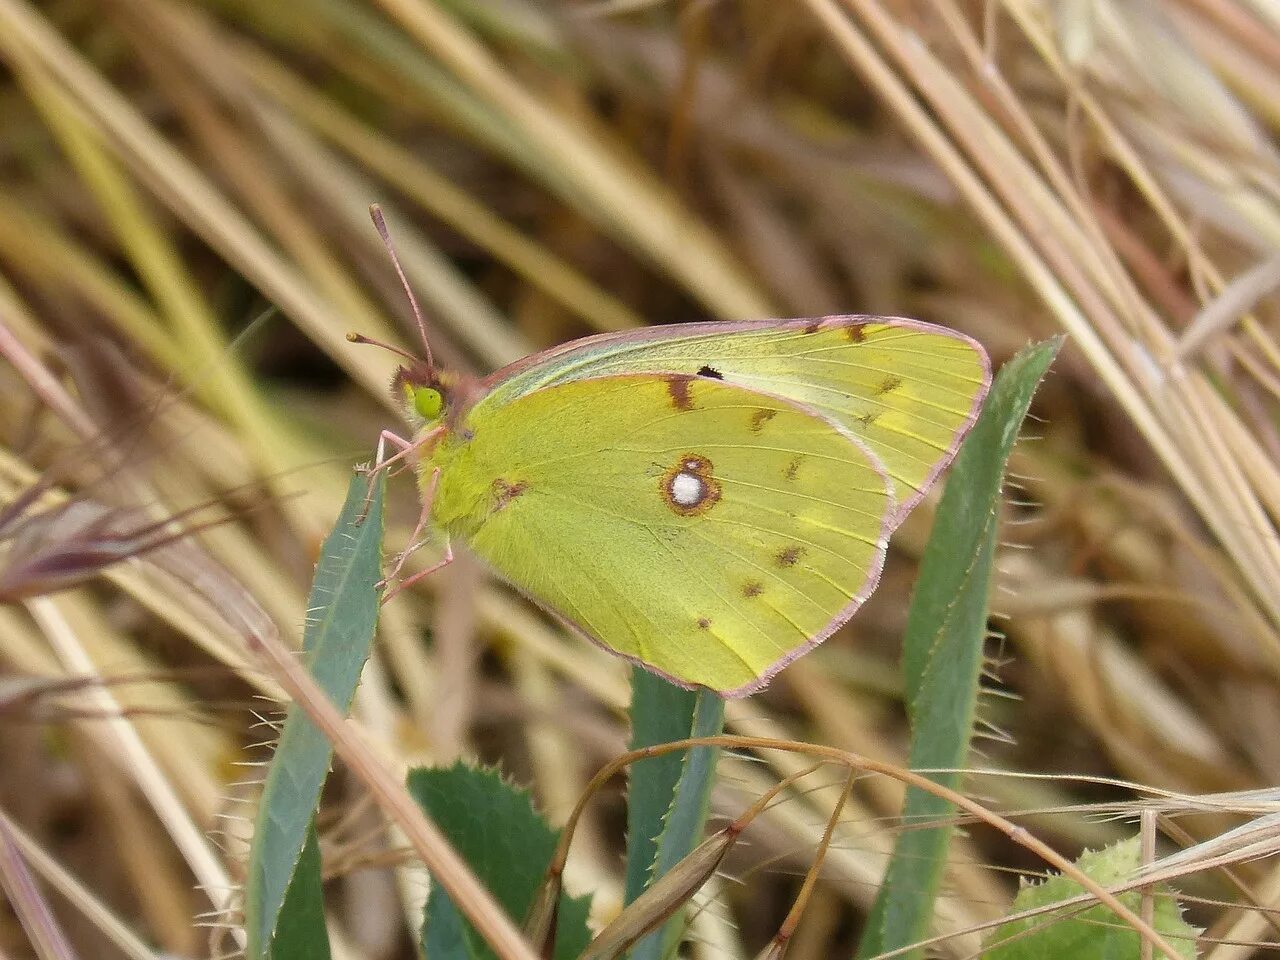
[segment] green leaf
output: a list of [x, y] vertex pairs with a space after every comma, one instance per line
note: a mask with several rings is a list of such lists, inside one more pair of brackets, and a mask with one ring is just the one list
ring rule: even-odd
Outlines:
[[[642, 893], [651, 878], [657, 851], [657, 840], [672, 804], [684, 761], [684, 752], [678, 752], [643, 760], [630, 766], [628, 774], [627, 851], [624, 904], [630, 904]], [[631, 672], [632, 694], [629, 711], [632, 733], [629, 749], [633, 750], [682, 739], [688, 736], [692, 726], [697, 694], [693, 691], [679, 687], [643, 669], [635, 668]]]
[[[1138, 933], [1105, 906], [1097, 905], [1083, 909], [1077, 905], [1057, 911], [1004, 923], [993, 932], [983, 956], [990, 960], [1038, 960], [1047, 956], [1067, 960], [1140, 960], [1142, 944]], [[1087, 852], [1078, 859], [1077, 866], [1097, 883], [1108, 886], [1131, 880], [1140, 866], [1140, 844], [1137, 836], [1096, 852]], [[1194, 960], [1197, 930], [1184, 921], [1173, 891], [1164, 884], [1153, 889], [1154, 913], [1152, 924], [1181, 957]], [[1075, 881], [1056, 874], [1045, 881], [1022, 887], [1013, 904], [1013, 912], [1032, 910], [1080, 896], [1085, 890]], [[1141, 891], [1120, 894], [1117, 899], [1135, 912], [1140, 912]]]
[[[296, 706], [290, 706], [264, 787], [250, 857], [245, 906], [246, 956], [250, 960], [299, 956], [293, 943], [279, 940], [286, 930], [298, 930], [305, 924], [283, 913], [297, 904], [306, 919], [317, 906], [303, 893], [294, 894], [293, 883], [312, 883], [296, 872], [305, 852], [333, 751], [324, 736]], [[379, 609], [378, 582], [381, 576], [382, 504], [383, 482], [376, 483], [363, 520], [368, 484], [362, 476], [354, 476], [338, 524], [323, 544], [308, 605], [309, 614], [304, 637], [304, 660], [320, 685], [339, 708], [349, 708], [374, 634]]]
[[[409, 791], [515, 923], [523, 923], [560, 837], [534, 809], [529, 793], [503, 781], [497, 770], [470, 767], [458, 762], [449, 768], [422, 768], [411, 771], [407, 781]], [[433, 885], [422, 924], [424, 955], [432, 960], [487, 960], [496, 956], [457, 911], [440, 885]], [[558, 960], [570, 960], [582, 952], [590, 938], [587, 922], [590, 897], [572, 898], [562, 893], [559, 909], [554, 957]]]
[[474, 934], [469, 934], [466, 922], [445, 892], [433, 887], [425, 908], [422, 935], [422, 956], [428, 960], [467, 960], [480, 955], [481, 946]]
[[274, 960], [330, 960], [331, 955], [325, 923], [320, 850], [316, 833], [312, 825], [308, 831], [302, 853], [292, 876], [269, 949], [268, 955]]
[[[684, 753], [682, 769], [662, 831], [658, 838], [652, 873], [654, 879], [663, 876], [692, 851], [703, 840], [716, 764], [718, 749], [711, 747], [696, 747]], [[630, 953], [632, 960], [659, 960], [673, 955], [685, 929], [684, 910], [678, 910], [662, 927], [639, 941]], [[716, 736], [723, 732], [725, 704], [723, 699], [713, 691], [703, 688], [696, 692], [693, 720], [690, 732], [675, 738]]]
[[[1060, 346], [1060, 337], [1023, 350], [999, 372], [978, 422], [954, 462], [922, 563], [908, 618], [904, 641], [903, 662], [907, 707], [912, 729], [910, 764], [911, 769], [961, 768], [967, 762], [986, 632], [988, 595], [996, 540], [997, 508], [1005, 465], [1036, 388]], [[927, 936], [951, 835], [951, 828], [918, 829], [920, 824], [950, 818], [953, 805], [921, 790], [909, 789], [902, 818], [913, 828], [899, 835], [892, 860], [868, 920], [858, 954], [863, 959], [907, 947]], [[943, 785], [956, 786], [958, 774], [932, 774], [930, 778]]]

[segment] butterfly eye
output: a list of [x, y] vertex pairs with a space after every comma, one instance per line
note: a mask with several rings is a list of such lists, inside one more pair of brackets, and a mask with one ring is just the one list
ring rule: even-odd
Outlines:
[[435, 420], [440, 414], [443, 407], [443, 396], [439, 390], [429, 387], [419, 387], [413, 389], [413, 402], [414, 408], [418, 414], [428, 421]]

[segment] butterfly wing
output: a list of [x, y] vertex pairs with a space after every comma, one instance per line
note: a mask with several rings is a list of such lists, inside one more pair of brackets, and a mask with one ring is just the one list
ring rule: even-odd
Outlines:
[[560, 382], [502, 402], [480, 401], [435, 452], [433, 465], [441, 471], [432, 517], [523, 592], [603, 646], [685, 685], [703, 685], [732, 696], [758, 689], [783, 665], [823, 639], [850, 616], [876, 584], [884, 556], [893, 501], [884, 470], [860, 441], [826, 418], [792, 401], [712, 379], [648, 374], [626, 374]]
[[839, 424], [866, 443], [891, 476], [896, 505], [891, 524], [896, 527], [951, 460], [975, 420], [990, 383], [990, 365], [983, 348], [969, 337], [945, 328], [907, 319], [851, 315], [811, 319], [686, 324], [592, 337], [523, 360], [489, 377], [490, 399], [502, 403], [555, 383], [617, 374], [661, 371], [729, 383], [793, 399]]

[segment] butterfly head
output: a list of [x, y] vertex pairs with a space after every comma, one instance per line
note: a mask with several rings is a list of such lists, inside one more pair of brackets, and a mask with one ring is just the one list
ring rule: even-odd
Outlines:
[[424, 362], [398, 367], [392, 383], [392, 393], [401, 403], [407, 416], [419, 426], [429, 428], [443, 421], [451, 408], [456, 378], [446, 372], [438, 371]]

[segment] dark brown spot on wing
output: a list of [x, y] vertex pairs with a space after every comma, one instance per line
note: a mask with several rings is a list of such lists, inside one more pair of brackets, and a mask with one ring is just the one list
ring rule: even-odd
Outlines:
[[776, 558], [779, 565], [786, 567], [794, 566], [806, 550], [802, 547], [793, 545], [784, 549], [778, 554]]
[[497, 477], [492, 484], [494, 499], [490, 512], [495, 513], [503, 509], [528, 489], [529, 485], [527, 481], [517, 481], [513, 482]]
[[797, 477], [798, 473], [803, 457], [797, 456], [790, 461], [784, 471], [784, 478], [789, 481], [794, 481]]
[[679, 410], [686, 411], [692, 409], [694, 405], [691, 393], [690, 384], [693, 378], [689, 375], [677, 374], [667, 378], [667, 388], [669, 396], [674, 407]]
[[697, 625], [699, 628], [704, 630], [709, 629], [711, 622], [709, 618], [705, 617], [699, 617], [697, 621]]
[[750, 424], [750, 428], [752, 432], [759, 433], [767, 422], [775, 417], [778, 411], [773, 409], [761, 408], [754, 411], [751, 417]]
[[903, 381], [901, 377], [890, 375], [884, 378], [877, 388], [877, 395], [884, 395], [896, 389], [902, 385]]
[[814, 319], [803, 328], [803, 332], [806, 334], [811, 334], [819, 332], [824, 326], [822, 319]]
[[742, 591], [742, 595], [747, 598], [752, 598], [760, 595], [763, 591], [763, 584], [758, 581], [748, 581], [743, 586]]
[[862, 343], [865, 339], [864, 324], [859, 323], [849, 325], [846, 329], [846, 335], [851, 342], [856, 343]]
[[708, 365], [702, 365], [697, 372], [697, 376], [711, 379], [724, 380], [723, 374], [714, 368]]
[[864, 427], [869, 427], [873, 425], [880, 415], [878, 411], [869, 411], [853, 419]]

